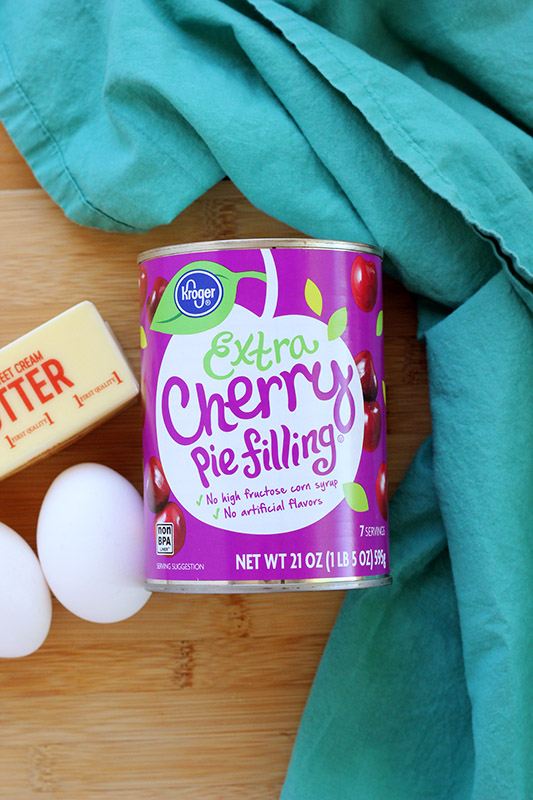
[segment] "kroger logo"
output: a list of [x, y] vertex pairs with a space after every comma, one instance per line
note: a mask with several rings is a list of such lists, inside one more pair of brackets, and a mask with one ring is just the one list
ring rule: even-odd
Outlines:
[[175, 301], [178, 308], [183, 314], [189, 317], [200, 317], [208, 315], [218, 307], [223, 297], [223, 288], [220, 280], [217, 276], [206, 270], [196, 269], [184, 274], [177, 283], [175, 289]]

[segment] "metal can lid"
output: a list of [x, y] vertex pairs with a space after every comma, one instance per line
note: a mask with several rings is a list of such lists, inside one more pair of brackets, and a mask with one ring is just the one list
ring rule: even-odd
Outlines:
[[363, 252], [383, 258], [383, 251], [380, 247], [364, 243], [306, 238], [265, 238], [263, 239], [238, 239], [220, 240], [186, 243], [150, 249], [140, 253], [137, 260], [139, 264], [151, 259], [185, 253], [206, 252], [219, 250], [259, 249], [263, 248], [274, 249], [313, 249], [336, 250]]

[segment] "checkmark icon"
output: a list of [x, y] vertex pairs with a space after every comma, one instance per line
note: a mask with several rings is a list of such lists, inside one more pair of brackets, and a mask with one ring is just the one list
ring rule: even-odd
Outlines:
[[200, 506], [202, 502], [203, 496], [203, 494], [201, 494], [199, 498], [196, 502], [197, 505]]
[[219, 515], [220, 511], [220, 509], [219, 507], [216, 511], [216, 512], [213, 516], [214, 519], [217, 519]]

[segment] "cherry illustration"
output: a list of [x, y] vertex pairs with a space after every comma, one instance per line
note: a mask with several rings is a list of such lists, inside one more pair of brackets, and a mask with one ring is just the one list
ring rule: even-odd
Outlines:
[[351, 270], [351, 287], [353, 296], [355, 301], [361, 310], [368, 312], [372, 311], [376, 303], [378, 288], [378, 282], [376, 266], [372, 261], [366, 260], [359, 254], [354, 260]]
[[152, 290], [147, 302], [147, 315], [150, 322], [152, 322], [161, 298], [168, 284], [167, 280], [161, 277], [155, 279]]
[[142, 310], [146, 297], [147, 291], [147, 275], [146, 270], [144, 264], [139, 265], [139, 292], [140, 306]]
[[383, 462], [380, 466], [377, 475], [375, 487], [377, 504], [380, 512], [384, 520], [388, 520], [388, 489], [387, 466], [386, 462]]
[[372, 452], [376, 449], [379, 443], [381, 434], [381, 410], [378, 402], [374, 401], [372, 402], [364, 401], [364, 424], [363, 447], [366, 451]]
[[154, 535], [157, 539], [157, 525], [163, 523], [172, 523], [174, 535], [174, 554], [178, 553], [181, 549], [185, 541], [186, 527], [185, 518], [181, 509], [175, 502], [169, 502], [161, 512], [155, 517], [154, 524]]
[[365, 401], [375, 401], [378, 393], [378, 382], [371, 353], [366, 349], [357, 354], [354, 359], [362, 385], [363, 397]]
[[157, 457], [153, 456], [149, 460], [145, 474], [145, 484], [144, 488], [146, 501], [149, 508], [153, 513], [158, 513], [164, 508], [168, 501], [170, 492], [170, 488], [165, 476], [161, 463]]

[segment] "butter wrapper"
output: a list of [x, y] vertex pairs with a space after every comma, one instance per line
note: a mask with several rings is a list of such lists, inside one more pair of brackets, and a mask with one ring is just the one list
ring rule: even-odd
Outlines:
[[130, 403], [137, 396], [139, 389], [137, 381], [117, 341], [92, 302], [83, 301], [0, 349], [0, 480], [74, 441]]

